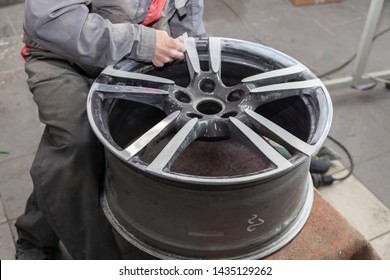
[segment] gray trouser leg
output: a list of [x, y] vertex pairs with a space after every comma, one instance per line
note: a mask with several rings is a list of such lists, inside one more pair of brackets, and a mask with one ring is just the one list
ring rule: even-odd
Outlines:
[[31, 174], [34, 185], [33, 193], [27, 204], [26, 213], [19, 218], [16, 224], [19, 234], [41, 246], [53, 246], [57, 242], [56, 235], [61, 240], [74, 259], [119, 259], [120, 255], [112, 233], [112, 229], [105, 217], [100, 207], [99, 200], [104, 174], [104, 159], [103, 148], [91, 129], [86, 115], [86, 101], [90, 83], [88, 79], [83, 76], [66, 61], [50, 53], [37, 50], [31, 50], [32, 55], [26, 64], [26, 71], [29, 77], [28, 83], [34, 99], [38, 106], [40, 120], [46, 125], [44, 133], [31, 169]]

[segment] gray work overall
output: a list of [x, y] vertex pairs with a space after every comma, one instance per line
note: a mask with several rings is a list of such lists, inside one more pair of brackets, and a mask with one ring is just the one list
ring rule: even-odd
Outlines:
[[[39, 118], [46, 126], [30, 172], [33, 180], [34, 189], [28, 200], [25, 213], [19, 217], [16, 223], [19, 237], [29, 241], [40, 247], [47, 247], [56, 246], [60, 240], [74, 259], [118, 259], [122, 257], [119, 250], [110, 225], [107, 221], [100, 207], [100, 192], [102, 191], [104, 174], [104, 160], [103, 147], [94, 134], [88, 122], [86, 111], [86, 100], [91, 84], [105, 65], [118, 55], [107, 55], [107, 61], [101, 61], [101, 55], [95, 65], [91, 67], [93, 59], [87, 56], [78, 54], [74, 60], [70, 59], [70, 51], [65, 47], [57, 52], [53, 50], [50, 44], [43, 48], [45, 41], [41, 41], [27, 34], [26, 43], [31, 46], [25, 66], [25, 70], [28, 75], [28, 85], [39, 110]], [[194, 31], [183, 25], [183, 29], [177, 28], [176, 32], [188, 31], [190, 36], [204, 35], [203, 24]], [[41, 4], [42, 0], [29, 1], [25, 2], [30, 5]], [[183, 1], [195, 7], [194, 3], [203, 1]], [[189, 23], [194, 23], [193, 19], [189, 18]], [[140, 50], [149, 54], [150, 50]], [[61, 39], [59, 35], [52, 40]], [[201, 17], [201, 13], [192, 16]], [[186, 10], [191, 14], [191, 8]], [[126, 2], [143, 2], [141, 1], [130, 1]]]

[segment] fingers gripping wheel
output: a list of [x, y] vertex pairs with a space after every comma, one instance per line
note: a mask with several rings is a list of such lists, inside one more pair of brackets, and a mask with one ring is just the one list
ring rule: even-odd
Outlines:
[[112, 225], [127, 241], [154, 256], [166, 259], [238, 259], [261, 258], [279, 249], [296, 236], [308, 218], [313, 203], [313, 188], [309, 172], [310, 156], [320, 148], [329, 133], [332, 116], [332, 106], [328, 92], [320, 80], [304, 66], [287, 55], [259, 44], [224, 38], [195, 39], [187, 38], [185, 42], [187, 48], [185, 60], [158, 68], [126, 59], [105, 69], [92, 86], [87, 103], [88, 115], [92, 128], [105, 147], [107, 164], [105, 190], [102, 200], [105, 212]]

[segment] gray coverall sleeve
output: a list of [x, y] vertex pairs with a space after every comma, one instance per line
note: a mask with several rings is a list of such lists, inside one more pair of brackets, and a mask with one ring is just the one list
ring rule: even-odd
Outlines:
[[186, 5], [186, 15], [182, 17], [179, 16], [177, 12], [174, 15], [170, 21], [169, 26], [170, 24], [170, 30], [173, 37], [177, 37], [181, 35], [185, 32], [187, 32], [188, 36], [193, 37], [205, 37], [206, 33], [202, 18], [203, 18], [203, 14], [204, 6], [203, 0], [189, 0]]
[[26, 0], [25, 7], [25, 22], [24, 27], [26, 36], [36, 42], [43, 48], [60, 55], [72, 61], [100, 67], [104, 67], [114, 63], [124, 57], [128, 56], [136, 60], [143, 61], [151, 61], [154, 54], [156, 39], [155, 31], [150, 28], [136, 24], [128, 23], [122, 23], [114, 24], [97, 14], [89, 12], [88, 5], [92, 2], [89, 0], [63, 0], [59, 1], [47, 0]]

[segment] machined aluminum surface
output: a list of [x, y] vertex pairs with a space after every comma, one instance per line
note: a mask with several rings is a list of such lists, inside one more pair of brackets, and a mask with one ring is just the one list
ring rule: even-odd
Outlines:
[[185, 42], [187, 47], [185, 62], [175, 62], [160, 69], [148, 64], [125, 59], [105, 69], [91, 87], [87, 103], [88, 115], [92, 128], [105, 147], [107, 163], [105, 189], [102, 201], [105, 212], [112, 225], [127, 241], [150, 254], [163, 259], [250, 259], [263, 257], [279, 249], [295, 237], [308, 218], [313, 200], [313, 188], [309, 172], [310, 156], [320, 148], [329, 133], [332, 117], [332, 106], [328, 92], [322, 83], [311, 71], [294, 59], [280, 52], [262, 45], [233, 39], [211, 37], [206, 39], [187, 38]]

